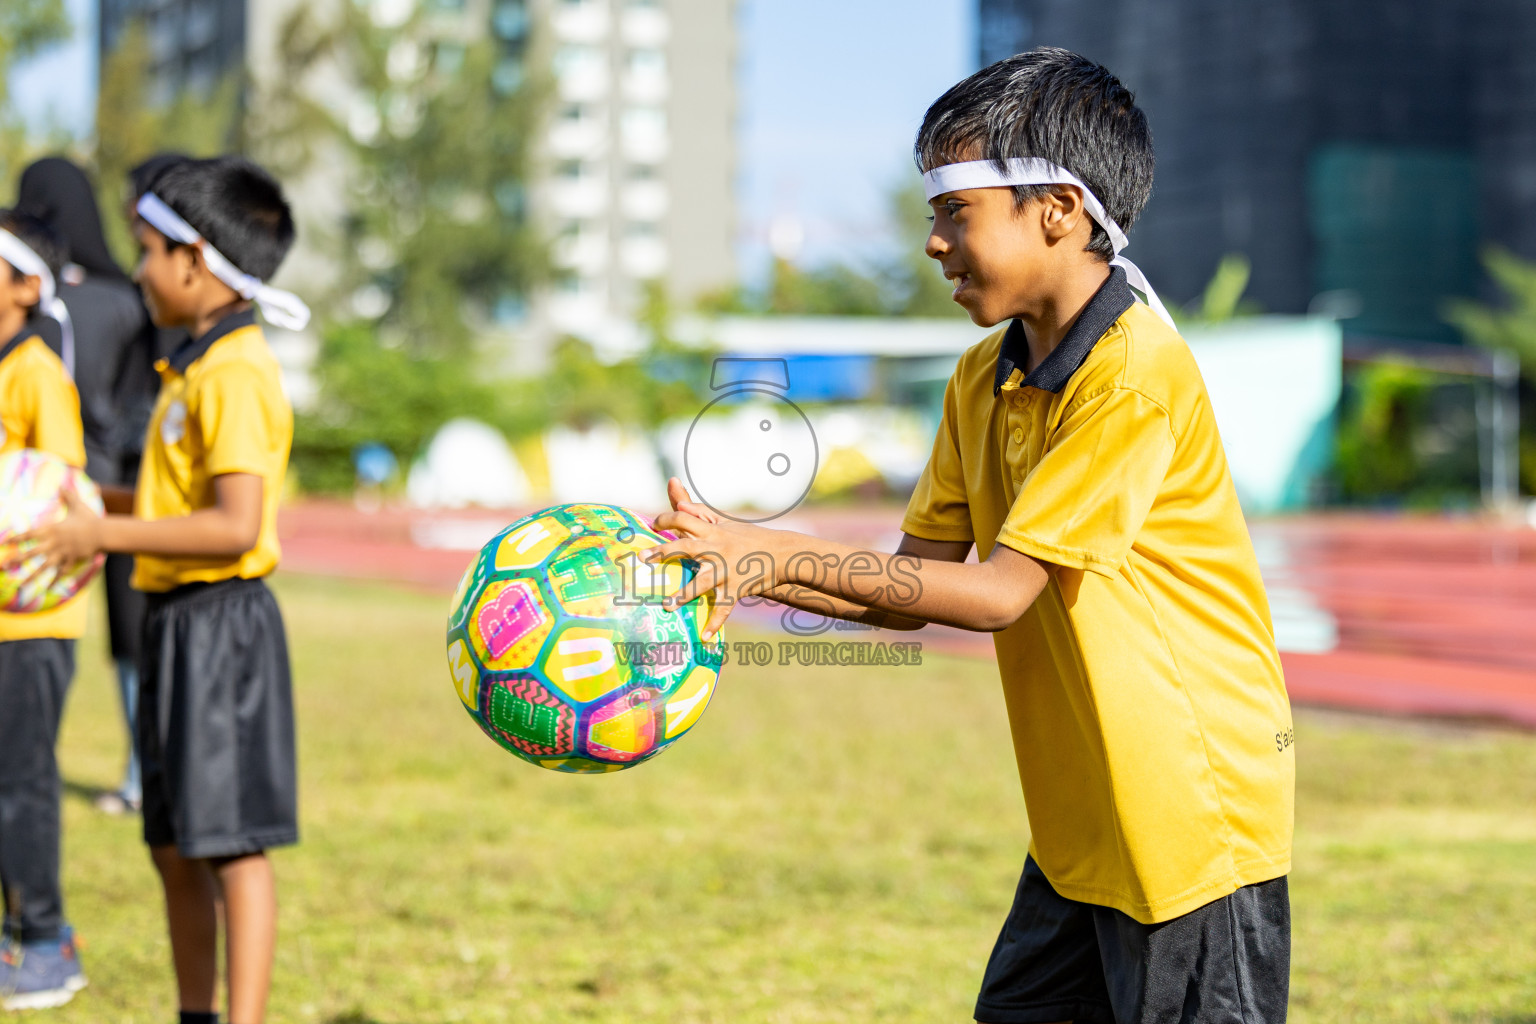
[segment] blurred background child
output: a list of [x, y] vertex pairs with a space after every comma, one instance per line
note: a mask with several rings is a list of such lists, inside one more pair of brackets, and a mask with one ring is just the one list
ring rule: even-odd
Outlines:
[[[31, 164], [20, 177], [16, 207], [48, 224], [63, 244], [65, 264], [58, 290], [72, 321], [75, 350], [74, 382], [79, 393], [88, 476], [103, 486], [132, 486], [157, 385], [152, 366], [159, 340], [138, 290], [109, 253], [91, 181], [79, 167], [62, 157], [49, 157]], [[131, 555], [109, 554], [104, 570], [111, 655], [115, 665], [130, 742], [127, 766], [120, 787], [97, 798], [97, 806], [113, 814], [137, 810], [142, 802], [139, 763], [132, 737], [137, 690], [137, 666], [144, 615], [144, 597], [128, 585], [134, 563]], [[45, 321], [41, 333], [51, 343], [59, 332]]]
[[277, 889], [266, 851], [298, 840], [296, 759], [286, 627], [264, 579], [279, 563], [276, 513], [292, 437], [292, 415], [276, 363], [254, 315], [253, 300], [271, 321], [303, 327], [310, 312], [296, 297], [264, 285], [292, 246], [295, 227], [280, 185], [262, 169], [238, 157], [183, 162], [161, 174], [141, 200], [135, 232], [144, 253], [135, 272], [155, 322], [186, 329], [193, 338], [157, 367], [163, 381], [146, 441], [145, 463], [135, 488], [104, 494], [111, 515], [100, 518], [72, 499], [69, 519], [34, 532], [41, 552], [62, 565], [102, 550], [137, 553], [133, 584], [150, 595], [145, 634], [139, 736], [144, 762], [143, 834], [163, 885], [183, 1024], [216, 1024], [219, 931], [225, 934], [229, 1020], [249, 1024], [264, 1018], [276, 937]]
[[[77, 595], [56, 609], [29, 615], [0, 613], [0, 881], [7, 913], [5, 941], [0, 954], [0, 1005], [10, 1010], [53, 1007], [68, 1002], [86, 983], [65, 918], [60, 880], [60, 782], [55, 749], [66, 694], [74, 673], [75, 642], [86, 628], [86, 601]], [[38, 329], [63, 263], [63, 248], [43, 222], [20, 212], [0, 210], [0, 349], [0, 454], [26, 449], [42, 450], [80, 468], [86, 461], [78, 397], [61, 360], [39, 337]]]

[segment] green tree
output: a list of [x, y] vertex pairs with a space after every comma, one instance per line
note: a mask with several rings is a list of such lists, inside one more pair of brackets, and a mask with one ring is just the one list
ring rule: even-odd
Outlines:
[[298, 418], [293, 462], [306, 489], [328, 492], [345, 492], [353, 486], [352, 453], [365, 442], [383, 443], [407, 466], [419, 455], [443, 421], [459, 414], [487, 421], [517, 442], [557, 423], [583, 429], [609, 420], [654, 434], [664, 423], [697, 413], [707, 393], [713, 349], [678, 344], [670, 335], [670, 310], [661, 287], [651, 286], [641, 317], [648, 341], [638, 354], [606, 363], [584, 342], [570, 337], [556, 344], [543, 374], [509, 381], [485, 377], [470, 360], [443, 358], [402, 346], [380, 347], [372, 325], [356, 321], [327, 329], [317, 370], [324, 400]]
[[775, 259], [771, 273], [764, 312], [780, 315], [816, 315], [867, 316], [880, 315], [886, 312], [879, 282], [874, 277], [864, 274], [845, 264], [835, 263], [815, 269], [803, 270], [787, 260]]
[[647, 383], [640, 389], [628, 384], [630, 390], [639, 392], [640, 404], [638, 422], [652, 432], [678, 418], [695, 416], [711, 394], [710, 384], [713, 361], [718, 351], [711, 345], [684, 345], [675, 340], [671, 333], [672, 310], [665, 291], [658, 281], [648, 286], [640, 320], [648, 340], [645, 348], [632, 362], [635, 373]]
[[1446, 319], [1461, 330], [1468, 340], [1484, 348], [1511, 352], [1520, 359], [1523, 374], [1529, 379], [1536, 380], [1536, 262], [1527, 261], [1503, 249], [1491, 248], [1484, 254], [1484, 266], [1506, 296], [1507, 304], [1501, 307], [1493, 307], [1469, 300], [1454, 300], [1447, 305]]
[[880, 276], [887, 311], [894, 315], [942, 317], [964, 317], [967, 313], [951, 299], [952, 285], [945, 279], [938, 263], [927, 255], [926, 246], [931, 226], [930, 213], [920, 181], [912, 180], [893, 189], [889, 201], [889, 218], [897, 240], [898, 249], [881, 269]]
[[1433, 382], [1429, 374], [1419, 368], [1385, 361], [1365, 367], [1356, 375], [1339, 429], [1337, 443], [1337, 468], [1341, 497], [1349, 501], [1376, 501], [1404, 496], [1422, 482], [1423, 475], [1415, 444], [1416, 435], [1422, 430]]
[[147, 36], [142, 24], [136, 20], [127, 26], [116, 46], [103, 61], [97, 100], [96, 134], [92, 165], [109, 245], [120, 262], [128, 266], [134, 259], [135, 248], [124, 217], [114, 216], [127, 196], [126, 175], [134, 166], [158, 152], [175, 151], [195, 156], [210, 156], [234, 149], [241, 135], [244, 72], [235, 68], [224, 75], [210, 94], [200, 96], [183, 89], [166, 103], [156, 104], [151, 95], [151, 60]]
[[759, 290], [738, 285], [700, 296], [694, 304], [701, 312], [718, 315], [856, 316], [883, 316], [889, 312], [880, 280], [877, 276], [837, 262], [811, 268], [803, 268], [789, 260], [776, 256], [771, 263], [766, 286]]
[[[263, 113], [252, 121], [253, 146], [276, 154], [278, 165], [304, 166], [318, 152], [336, 152], [346, 166], [347, 207], [336, 230], [337, 291], [324, 306], [334, 320], [357, 318], [377, 325], [381, 335], [420, 353], [463, 359], [482, 325], [522, 301], [544, 268], [543, 249], [523, 209], [531, 141], [542, 113], [543, 81], [527, 69], [526, 40], [440, 38], [422, 4], [402, 24], [381, 24], [373, 17], [380, 5], [345, 4], [329, 26], [303, 8], [286, 24], [281, 37], [284, 67], [255, 106]], [[345, 71], [351, 89], [348, 105], [340, 115], [309, 99], [307, 73], [326, 62]]]
[[521, 383], [528, 393], [521, 418], [500, 424], [512, 435], [552, 422], [583, 428], [608, 420], [654, 433], [670, 421], [695, 415], [707, 399], [714, 348], [688, 345], [676, 341], [671, 334], [671, 307], [659, 282], [649, 285], [639, 319], [646, 342], [639, 352], [616, 361], [602, 361], [587, 342], [567, 338], [556, 346], [545, 374]]
[[352, 453], [367, 441], [387, 446], [405, 466], [409, 466], [440, 426], [455, 415], [472, 413], [481, 419], [501, 420], [495, 413], [507, 407], [494, 384], [480, 377], [466, 361], [426, 356], [403, 346], [381, 347], [373, 324], [333, 322], [324, 328], [315, 372], [322, 400], [296, 417], [292, 464], [306, 490], [340, 494], [351, 490], [354, 480]]
[[1222, 256], [1199, 301], [1193, 302], [1183, 309], [1179, 318], [1182, 322], [1208, 325], [1226, 322], [1238, 317], [1256, 315], [1262, 311], [1261, 307], [1244, 297], [1251, 275], [1251, 264], [1247, 256], [1241, 253], [1233, 252]]
[[[314, 303], [324, 338], [316, 370], [321, 394], [314, 410], [297, 419], [294, 458], [305, 486], [330, 490], [350, 485], [353, 447], [368, 440], [384, 443], [408, 466], [442, 423], [459, 415], [475, 416], [517, 436], [534, 430], [552, 408], [548, 388], [502, 380], [508, 353], [484, 351], [476, 342], [506, 311], [518, 309], [545, 269], [544, 247], [525, 214], [529, 153], [548, 89], [528, 67], [528, 39], [501, 21], [495, 38], [443, 37], [422, 4], [401, 23], [377, 22], [378, 5], [347, 3], [328, 21], [301, 7], [281, 29], [279, 70], [252, 100], [246, 144], [280, 173], [297, 174], [324, 162], [346, 202], [323, 236], [333, 260], [334, 279]], [[341, 110], [317, 102], [313, 76], [339, 73], [348, 80], [349, 100]], [[570, 373], [580, 357], [564, 350], [556, 353], [556, 368]]]
[[71, 26], [62, 0], [7, 0], [0, 8], [0, 107], [9, 102], [8, 74], [15, 61], [33, 54], [43, 47], [68, 37]]
[[316, 12], [316, 6], [300, 6], [279, 25], [276, 72], [268, 82], [249, 81], [245, 87], [250, 94], [239, 129], [239, 145], [281, 180], [290, 180], [314, 168], [317, 162], [337, 149], [335, 141], [342, 133], [332, 109], [320, 100], [329, 91], [311, 80], [312, 75], [335, 61], [340, 43], [338, 25], [324, 21]]
[[1536, 263], [1499, 248], [1491, 248], [1484, 253], [1484, 266], [1507, 300], [1502, 306], [1490, 306], [1470, 300], [1454, 300], [1447, 304], [1445, 316], [1472, 343], [1491, 350], [1508, 352], [1519, 358], [1523, 387], [1520, 469], [1521, 485], [1526, 493], [1536, 492], [1536, 426], [1530, 399], [1536, 387]]
[[9, 73], [16, 62], [34, 54], [50, 44], [68, 38], [71, 28], [62, 0], [3, 0], [0, 4], [0, 181], [11, 183], [30, 159], [37, 155], [35, 143], [13, 105], [9, 90]]

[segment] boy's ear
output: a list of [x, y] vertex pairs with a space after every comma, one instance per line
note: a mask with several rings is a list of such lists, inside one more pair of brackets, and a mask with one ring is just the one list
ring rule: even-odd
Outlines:
[[29, 308], [37, 306], [41, 300], [41, 277], [34, 275], [22, 275], [13, 271], [12, 276], [13, 287], [16, 289], [15, 298], [19, 305]]
[[1087, 221], [1091, 233], [1091, 220], [1088, 216], [1081, 192], [1075, 186], [1060, 186], [1054, 188], [1039, 200], [1043, 228], [1048, 239], [1055, 241], [1067, 238]]
[[171, 249], [170, 256], [175, 262], [178, 276], [184, 285], [189, 287], [195, 285], [201, 276], [208, 272], [199, 247], [191, 244], [180, 244]]

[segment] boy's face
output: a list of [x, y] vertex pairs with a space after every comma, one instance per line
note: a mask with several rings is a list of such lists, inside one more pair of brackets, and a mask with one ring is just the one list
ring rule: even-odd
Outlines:
[[134, 221], [134, 235], [140, 247], [140, 258], [134, 273], [134, 280], [140, 285], [152, 320], [159, 327], [185, 326], [196, 317], [198, 288], [201, 266], [190, 246], [170, 246], [166, 237], [141, 219]]
[[41, 280], [35, 276], [24, 276], [8, 263], [0, 259], [0, 345], [22, 328], [33, 307], [37, 305], [41, 297]]
[[[988, 327], [1035, 312], [1062, 272], [1061, 257], [1068, 252], [1081, 259], [1092, 229], [1085, 216], [1072, 217], [1052, 196], [1017, 208], [1013, 190], [1004, 186], [951, 191], [932, 198], [933, 226], [925, 248], [928, 255], [939, 262], [954, 287], [953, 297], [979, 326]], [[1065, 211], [1071, 224], [1061, 218]]]

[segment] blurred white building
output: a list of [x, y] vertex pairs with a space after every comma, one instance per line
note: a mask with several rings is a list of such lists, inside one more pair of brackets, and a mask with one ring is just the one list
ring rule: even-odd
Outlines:
[[621, 344], [648, 281], [663, 281], [672, 295], [685, 300], [734, 281], [734, 204], [735, 67], [734, 4], [728, 0], [545, 0], [557, 97], [548, 129], [542, 178], [534, 205], [554, 222], [556, 283], [539, 311], [557, 331]]
[[[380, 23], [404, 23], [420, 5], [429, 32], [442, 36], [494, 40], [502, 57], [496, 73], [514, 84], [547, 64], [554, 86], [530, 192], [530, 210], [552, 241], [553, 284], [501, 319], [508, 332], [536, 341], [571, 333], [610, 349], [623, 349], [635, 336], [634, 322], [648, 282], [661, 282], [673, 298], [684, 301], [735, 281], [735, 0], [371, 0]], [[205, 93], [232, 66], [243, 65], [257, 83], [274, 68], [281, 26], [301, 0], [101, 0], [101, 53], [109, 53], [132, 18], [146, 26], [156, 94], [167, 100], [182, 88]], [[316, 182], [289, 183], [300, 214], [330, 207], [345, 178], [333, 167], [315, 169]], [[296, 253], [284, 276], [312, 280], [320, 262]], [[308, 0], [320, 8], [340, 0]]]

